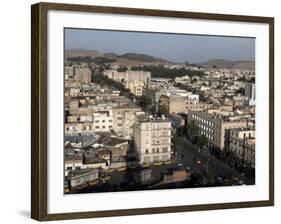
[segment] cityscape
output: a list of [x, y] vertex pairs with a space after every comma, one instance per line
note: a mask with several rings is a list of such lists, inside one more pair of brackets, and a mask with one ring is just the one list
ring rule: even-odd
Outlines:
[[255, 74], [255, 38], [221, 37], [181, 34], [169, 34], [72, 29], [65, 29], [64, 80], [64, 194], [88, 193], [206, 187], [255, 185]]

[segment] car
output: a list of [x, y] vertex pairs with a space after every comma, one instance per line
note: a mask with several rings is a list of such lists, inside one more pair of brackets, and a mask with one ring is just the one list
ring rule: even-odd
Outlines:
[[201, 160], [198, 158], [196, 158], [195, 161], [197, 164], [201, 164]]
[[116, 169], [110, 168], [106, 171], [109, 173], [111, 173], [115, 171], [115, 170]]
[[119, 171], [125, 171], [126, 169], [126, 167], [124, 166], [117, 169]]
[[80, 190], [86, 188], [88, 186], [85, 182], [84, 184], [82, 184], [76, 187], [79, 191]]
[[99, 180], [97, 179], [90, 181], [89, 184], [91, 186], [95, 185], [99, 183]]
[[218, 176], [217, 179], [217, 183], [218, 181], [221, 185], [224, 181], [224, 179], [222, 177]]
[[231, 179], [235, 181], [238, 181], [239, 177], [233, 175], [229, 177], [231, 178]]
[[103, 176], [105, 177], [101, 177], [100, 180], [104, 181], [103, 182], [111, 179], [111, 177], [109, 176]]
[[239, 180], [236, 182], [240, 185], [243, 185], [244, 183], [244, 181], [240, 179], [241, 180]]
[[147, 162], [143, 162], [142, 166], [146, 168], [147, 166], [148, 168], [150, 164]]
[[156, 161], [152, 164], [155, 166], [163, 165], [162, 164], [162, 162], [160, 161]]
[[184, 165], [182, 163], [178, 163], [177, 165], [178, 167], [182, 167]]
[[129, 169], [133, 169], [137, 168], [137, 165], [135, 164], [133, 164], [128, 167]]
[[190, 171], [190, 168], [187, 166], [186, 165], [186, 170]]
[[168, 160], [163, 162], [165, 163], [163, 164], [167, 165], [171, 164], [173, 161], [172, 160]]

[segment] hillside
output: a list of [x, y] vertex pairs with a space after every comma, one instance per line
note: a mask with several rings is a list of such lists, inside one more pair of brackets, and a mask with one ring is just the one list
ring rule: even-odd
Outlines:
[[113, 52], [105, 53], [104, 54], [99, 52], [95, 50], [77, 49], [73, 49], [75, 50], [66, 50], [65, 53], [65, 57], [66, 61], [75, 61], [78, 59], [85, 58], [88, 62], [91, 58], [91, 61], [95, 62], [97, 58], [101, 58], [109, 60], [112, 60], [112, 64], [117, 64], [123, 66], [137, 66], [142, 65], [163, 64], [173, 64], [167, 60], [159, 58], [144, 54], [132, 53], [128, 53], [122, 54], [120, 55]]
[[253, 61], [235, 61], [220, 59], [212, 59], [208, 61], [200, 64], [201, 65], [206, 68], [214, 68], [212, 67], [221, 68], [244, 69], [254, 69], [255, 67], [255, 62]]

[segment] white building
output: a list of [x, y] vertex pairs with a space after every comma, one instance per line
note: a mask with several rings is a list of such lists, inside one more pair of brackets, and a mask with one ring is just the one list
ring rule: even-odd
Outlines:
[[134, 139], [135, 149], [137, 153], [140, 163], [152, 163], [156, 161], [165, 161], [171, 159], [171, 122], [166, 119], [161, 119], [143, 118], [136, 123], [134, 127]]
[[100, 111], [94, 112], [93, 115], [93, 131], [96, 132], [108, 132], [112, 130], [113, 130], [113, 114], [111, 108], [110, 110]]
[[151, 80], [151, 73], [147, 71], [134, 71], [130, 70], [123, 72], [119, 72], [116, 70], [106, 70], [104, 73], [104, 75], [109, 76], [107, 77], [116, 81], [121, 82], [131, 81], [135, 80], [144, 82], [145, 85], [149, 85], [149, 84]]

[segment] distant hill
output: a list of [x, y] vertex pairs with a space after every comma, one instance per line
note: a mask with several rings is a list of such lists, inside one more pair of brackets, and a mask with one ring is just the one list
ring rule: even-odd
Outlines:
[[152, 62], [155, 61], [161, 62], [160, 61], [171, 63], [169, 61], [159, 58], [154, 57], [149, 55], [144, 54], [130, 53], [125, 53], [127, 54], [119, 55], [118, 58], [123, 58], [135, 61]]
[[113, 52], [104, 53], [104, 54], [99, 52], [95, 50], [77, 49], [74, 49], [72, 50], [66, 50], [65, 53], [65, 57], [66, 61], [69, 61], [68, 59], [72, 59], [70, 61], [75, 61], [75, 58], [85, 58], [89, 59], [89, 57], [93, 59], [98, 58], [102, 58], [109, 59], [115, 61], [111, 64], [117, 64], [123, 66], [136, 66], [141, 65], [162, 64], [171, 64], [173, 63], [169, 61], [161, 58], [157, 58], [149, 55], [144, 54], [132, 53], [127, 53], [120, 55]]
[[76, 49], [66, 50], [65, 53], [65, 58], [67, 61], [67, 58], [82, 57], [90, 57], [92, 58], [97, 57], [101, 55], [101, 53], [95, 50], [89, 50], [81, 48], [82, 49]]
[[[133, 53], [129, 52], [124, 54], [117, 54], [113, 52], [103, 53], [95, 50], [79, 49], [74, 49], [70, 50], [65, 50], [65, 58], [67, 62], [74, 61], [77, 59], [90, 61], [95, 62], [109, 62], [114, 65], [115, 64], [122, 66], [146, 66], [158, 64], [158, 65], [177, 64], [170, 61], [160, 58], [154, 57], [150, 55], [145, 54]], [[208, 68], [214, 68], [212, 67], [221, 68], [245, 69], [255, 69], [255, 61], [235, 61], [220, 59], [212, 59], [208, 61], [203, 63], [198, 63], [196, 64]]]
[[200, 64], [202, 66], [206, 68], [211, 68], [215, 67], [217, 68], [242, 69], [254, 69], [255, 67], [255, 62], [253, 61], [235, 61], [220, 59], [212, 59], [208, 61]]

